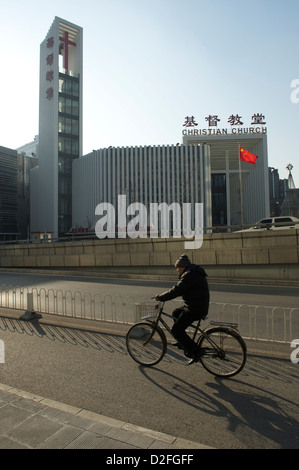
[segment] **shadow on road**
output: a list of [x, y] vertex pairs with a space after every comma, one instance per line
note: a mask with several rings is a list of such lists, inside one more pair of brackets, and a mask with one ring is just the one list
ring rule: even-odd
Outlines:
[[25, 321], [4, 317], [0, 317], [0, 330], [31, 336], [36, 336], [42, 338], [46, 338], [51, 341], [56, 341], [86, 348], [90, 347], [99, 350], [105, 349], [106, 351], [115, 352], [126, 355], [127, 353], [125, 347], [123, 338], [116, 336], [112, 334], [96, 332], [72, 327], [60, 326], [45, 323], [41, 323], [37, 320], [31, 321]]
[[252, 442], [252, 448], [266, 448], [299, 449], [299, 409], [298, 404], [264, 387], [253, 384], [253, 374], [263, 381], [275, 374], [277, 379], [293, 387], [297, 387], [298, 381], [298, 372], [292, 373], [293, 367], [287, 368], [284, 360], [274, 360], [274, 364], [278, 366], [273, 371], [273, 359], [269, 365], [269, 359], [259, 361], [258, 371], [255, 363], [249, 360], [246, 369], [246, 374], [241, 373], [240, 376], [229, 379], [212, 378], [207, 380], [204, 384], [199, 382], [199, 386], [194, 385], [194, 369], [189, 380], [186, 376], [180, 377], [157, 367], [151, 368], [139, 367], [140, 373], [161, 392], [162, 391], [168, 395], [170, 400], [174, 399], [187, 406], [194, 408], [194, 412], [204, 413], [205, 419], [209, 420], [209, 416], [217, 419], [219, 423], [225, 419], [227, 431], [232, 432], [240, 442], [247, 443]]

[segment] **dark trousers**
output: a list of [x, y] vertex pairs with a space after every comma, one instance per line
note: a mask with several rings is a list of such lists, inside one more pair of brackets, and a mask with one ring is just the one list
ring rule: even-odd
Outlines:
[[186, 307], [183, 306], [174, 310], [172, 314], [175, 322], [172, 328], [172, 332], [175, 338], [181, 345], [185, 351], [191, 355], [195, 354], [198, 350], [198, 346], [187, 334], [185, 330], [195, 321], [197, 321], [204, 317], [198, 310], [194, 311], [190, 310]]

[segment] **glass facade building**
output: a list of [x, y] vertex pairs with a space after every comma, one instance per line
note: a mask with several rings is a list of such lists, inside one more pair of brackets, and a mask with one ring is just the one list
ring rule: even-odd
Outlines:
[[79, 78], [67, 75], [59, 72], [59, 90], [58, 119], [58, 236], [63, 236], [70, 230], [72, 223], [72, 164], [73, 160], [79, 157]]
[[4, 147], [0, 147], [0, 240], [15, 240], [17, 237], [17, 174], [18, 165], [17, 152], [13, 150]]

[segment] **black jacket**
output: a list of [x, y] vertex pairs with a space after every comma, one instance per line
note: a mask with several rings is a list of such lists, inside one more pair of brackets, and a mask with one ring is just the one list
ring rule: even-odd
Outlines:
[[184, 272], [180, 275], [178, 283], [168, 291], [158, 295], [158, 299], [163, 302], [182, 296], [185, 305], [190, 310], [200, 310], [203, 315], [207, 314], [209, 303], [209, 289], [207, 279], [207, 274], [203, 268], [194, 264], [192, 264], [186, 268]]

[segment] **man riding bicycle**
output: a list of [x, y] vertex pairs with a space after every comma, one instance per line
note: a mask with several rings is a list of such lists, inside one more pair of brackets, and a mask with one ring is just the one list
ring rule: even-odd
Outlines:
[[176, 261], [175, 266], [179, 275], [179, 282], [169, 290], [161, 294], [156, 294], [155, 299], [163, 302], [171, 300], [181, 295], [184, 301], [184, 305], [174, 310], [172, 314], [174, 318], [175, 322], [172, 328], [172, 332], [175, 338], [185, 351], [186, 356], [192, 358], [189, 364], [197, 361], [203, 352], [198, 347], [196, 343], [187, 335], [185, 330], [196, 320], [204, 319], [208, 313], [210, 296], [206, 272], [202, 267], [191, 263], [187, 255], [183, 255]]

